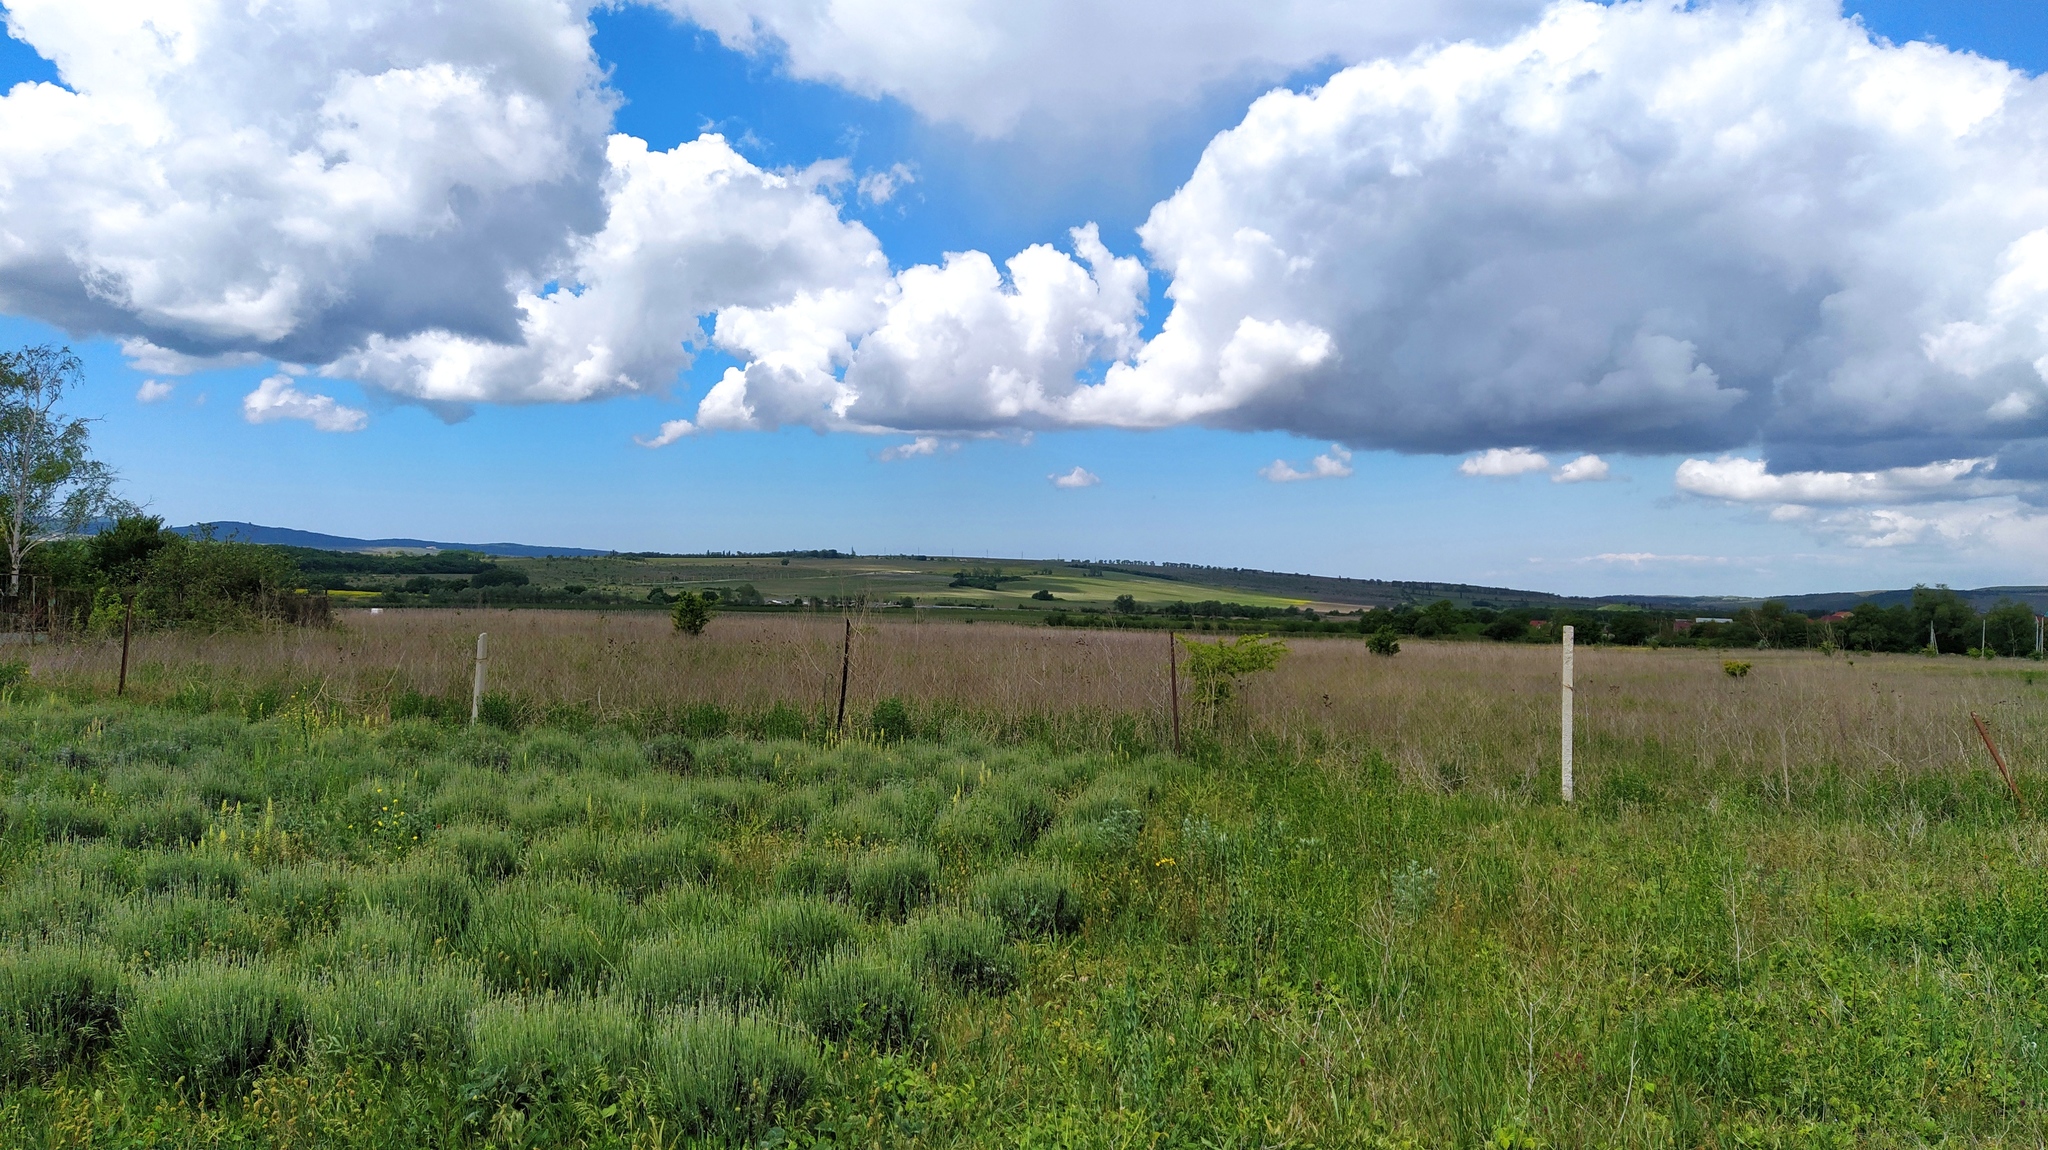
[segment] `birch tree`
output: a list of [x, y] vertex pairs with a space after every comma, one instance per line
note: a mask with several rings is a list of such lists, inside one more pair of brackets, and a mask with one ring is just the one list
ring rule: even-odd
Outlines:
[[94, 518], [128, 509], [111, 494], [116, 472], [89, 454], [90, 419], [64, 415], [59, 403], [82, 383], [82, 364], [69, 349], [41, 345], [0, 353], [0, 536], [4, 536], [9, 566], [8, 595], [18, 595], [23, 564], [36, 546], [78, 533]]

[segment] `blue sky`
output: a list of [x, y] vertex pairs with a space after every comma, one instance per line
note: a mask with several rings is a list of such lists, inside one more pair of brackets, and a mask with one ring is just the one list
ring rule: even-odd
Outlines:
[[[1412, 416], [1392, 401], [1359, 415], [1347, 400], [1274, 399], [1215, 416], [1002, 422], [981, 409], [952, 426], [930, 422], [932, 406], [863, 424], [720, 425], [697, 406], [715, 382], [773, 351], [703, 346], [676, 378], [576, 402], [438, 402], [421, 383], [394, 383], [323, 331], [239, 346], [335, 348], [334, 364], [284, 382], [294, 404], [316, 392], [363, 414], [360, 430], [323, 431], [306, 407], [253, 423], [244, 398], [280, 372], [281, 354], [174, 375], [120, 342], [168, 331], [163, 318], [42, 302], [2, 261], [0, 345], [68, 341], [88, 365], [79, 409], [100, 417], [96, 445], [122, 471], [127, 491], [173, 522], [229, 518], [345, 534], [675, 550], [837, 547], [865, 552], [1145, 558], [1371, 577], [1465, 581], [1575, 592], [1779, 593], [1939, 582], [1968, 586], [2043, 582], [2031, 487], [1986, 487], [1931, 496], [1904, 470], [1948, 458], [1997, 457], [2017, 484], [2025, 436], [1995, 442], [1960, 426], [1909, 446], [1895, 425], [1857, 432], [1855, 411], [1801, 417], [1845, 432], [1802, 436], [1771, 420], [1691, 432], [1727, 410], [1710, 396], [1684, 423], [1614, 422], [1608, 402], [1513, 423], [1485, 411]], [[607, 126], [660, 152], [717, 131], [743, 160], [768, 173], [843, 160], [843, 177], [815, 192], [871, 235], [892, 274], [972, 249], [1001, 261], [1035, 243], [1074, 253], [1067, 229], [1094, 221], [1111, 256], [1145, 260], [1141, 320], [1116, 352], [1105, 334], [1080, 370], [1091, 383], [1162, 331], [1174, 278], [1137, 229], [1187, 184], [1214, 137], [1246, 120], [1253, 98], [1276, 85], [1305, 94], [1369, 55], [1274, 59], [1210, 72], [1189, 92], [1102, 120], [1027, 104], [1011, 126], [944, 111], [936, 94], [831, 60], [832, 42], [743, 44], [651, 6], [595, 10], [591, 43], [616, 106]], [[1897, 43], [1927, 39], [2035, 74], [2048, 67], [2048, 8], [2038, 4], [1869, 0], [1848, 5], [1872, 32]], [[1771, 458], [1773, 473], [1873, 474], [1864, 498], [1739, 493], [1728, 473], [1675, 484], [1682, 463]], [[1350, 443], [1349, 476], [1283, 484], [1260, 474], [1278, 458], [1299, 469], [1340, 439]], [[0, 86], [57, 79], [57, 67], [19, 40], [0, 41]], [[1472, 475], [1484, 450], [1529, 446], [1549, 462], [1516, 475]], [[1609, 467], [1602, 482], [1554, 483], [1557, 465], [1593, 452]], [[1342, 327], [1322, 362], [1369, 374], [1376, 370]], [[1743, 351], [1697, 352], [1690, 367], [1733, 381]], [[0, 201], [0, 233], [41, 234], [18, 200]], [[19, 3], [7, 7], [18, 34], [34, 38], [55, 22]], [[882, 203], [858, 190], [862, 177], [895, 171], [897, 187]], [[666, 447], [641, 447], [664, 423], [694, 421]], [[884, 458], [930, 428], [930, 454]], [[1081, 488], [1049, 482], [1079, 466], [1100, 481]], [[1510, 41], [1534, 15], [1479, 37], [1487, 45]], [[1183, 265], [1183, 297], [1215, 295]], [[173, 255], [121, 250], [129, 270]], [[172, 385], [166, 399], [139, 401], [145, 379]], [[2005, 113], [2038, 124], [2039, 100]], [[0, 147], [0, 165], [29, 163]], [[1886, 534], [1875, 522], [1917, 524]]]

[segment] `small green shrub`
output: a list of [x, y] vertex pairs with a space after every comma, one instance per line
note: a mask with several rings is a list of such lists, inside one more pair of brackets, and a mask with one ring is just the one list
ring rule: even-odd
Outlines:
[[865, 858], [854, 870], [850, 884], [850, 902], [867, 917], [902, 922], [914, 910], [930, 900], [936, 887], [937, 867], [928, 855], [914, 851], [894, 851]]
[[1752, 664], [1744, 661], [1726, 660], [1721, 664], [1725, 675], [1731, 678], [1745, 678], [1752, 668]]
[[846, 912], [830, 904], [812, 899], [786, 898], [766, 901], [756, 906], [747, 916], [745, 925], [769, 955], [788, 966], [801, 967], [820, 959], [854, 935], [854, 923]]
[[645, 835], [623, 835], [587, 827], [573, 827], [532, 848], [527, 865], [534, 872], [603, 881], [636, 899], [675, 883], [708, 879], [718, 871], [718, 857], [692, 831], [672, 829]]
[[870, 714], [869, 729], [878, 740], [884, 742], [903, 742], [913, 737], [914, 727], [908, 708], [900, 698], [890, 697], [881, 700], [874, 705]]
[[10, 822], [36, 827], [43, 838], [50, 841], [98, 839], [108, 834], [110, 822], [104, 812], [68, 796], [47, 796], [35, 799], [17, 808]]
[[747, 733], [756, 738], [778, 740], [796, 740], [804, 737], [807, 725], [805, 714], [790, 704], [778, 702], [765, 711], [753, 717], [746, 725]]
[[127, 1063], [145, 1080], [167, 1088], [180, 1083], [185, 1091], [214, 1098], [238, 1090], [259, 1070], [275, 1059], [290, 1058], [300, 1050], [305, 1035], [305, 1009], [300, 990], [286, 975], [266, 967], [199, 962], [144, 982], [137, 990], [133, 1007], [124, 1015], [120, 1049]]
[[756, 936], [745, 932], [716, 931], [650, 940], [636, 945], [621, 968], [620, 983], [624, 991], [654, 1010], [714, 1001], [732, 1005], [767, 1002], [780, 992], [784, 974], [780, 965]]
[[791, 995], [798, 1020], [824, 1041], [885, 1049], [921, 1047], [928, 1039], [929, 1009], [924, 994], [914, 979], [900, 969], [863, 958], [849, 956], [831, 960], [797, 984]]
[[432, 847], [435, 851], [451, 857], [474, 879], [484, 881], [508, 877], [519, 872], [521, 860], [520, 843], [514, 835], [500, 828], [458, 824], [444, 827], [433, 834]]
[[1066, 879], [1056, 872], [1038, 865], [1026, 864], [985, 876], [975, 885], [974, 904], [1002, 924], [1013, 937], [1044, 937], [1068, 934], [1078, 930], [1083, 920], [1083, 913], [1077, 897]]
[[629, 923], [625, 907], [611, 893], [562, 882], [544, 885], [519, 883], [490, 892], [479, 907], [460, 946], [479, 963], [487, 981], [496, 989], [534, 991], [592, 991], [603, 984], [620, 955]]
[[1400, 650], [1399, 634], [1391, 627], [1381, 627], [1367, 636], [1366, 643], [1369, 652], [1378, 656], [1393, 656], [1398, 654]]
[[204, 834], [208, 824], [208, 812], [194, 800], [185, 798], [167, 798], [131, 806], [121, 813], [113, 827], [114, 837], [125, 846], [132, 848], [184, 846], [198, 841]]
[[544, 731], [528, 737], [519, 756], [528, 767], [554, 771], [572, 771], [583, 766], [585, 758], [583, 741], [558, 732]]
[[646, 1048], [642, 1016], [627, 1004], [606, 998], [550, 998], [510, 998], [488, 1002], [473, 1012], [470, 1036], [470, 1081], [479, 1101], [529, 1110], [564, 1096], [602, 1076], [616, 1082], [642, 1063]]
[[950, 914], [923, 919], [913, 927], [908, 949], [914, 966], [930, 978], [951, 989], [961, 992], [1003, 994], [1014, 988], [1022, 977], [1022, 961], [1017, 951], [998, 925], [985, 917]]
[[468, 1017], [484, 997], [474, 976], [444, 966], [426, 969], [377, 972], [354, 971], [317, 988], [308, 998], [309, 1046], [318, 1057], [340, 1064], [359, 1063], [390, 1065], [427, 1060], [463, 1060], [468, 1056]]
[[464, 874], [444, 864], [437, 866], [430, 864], [410, 866], [387, 874], [375, 883], [370, 893], [371, 904], [391, 910], [417, 923], [434, 938], [451, 941], [464, 934], [472, 918], [477, 898], [476, 885]]
[[343, 917], [354, 891], [340, 873], [318, 865], [276, 868], [249, 881], [243, 896], [244, 903], [249, 910], [278, 924], [285, 938], [294, 940], [332, 928]]
[[73, 1061], [92, 1057], [117, 1033], [127, 989], [121, 970], [109, 955], [67, 947], [47, 947], [0, 956], [0, 1081], [15, 1082], [46, 1076]]
[[849, 862], [843, 855], [819, 853], [808, 849], [800, 851], [783, 862], [773, 874], [774, 888], [784, 893], [807, 895], [831, 899], [845, 899], [850, 895], [851, 875]]
[[671, 620], [674, 628], [677, 632], [694, 636], [701, 636], [711, 620], [713, 612], [713, 601], [703, 593], [687, 591], [677, 597], [671, 609]]
[[742, 1145], [755, 1145], [771, 1132], [791, 1125], [791, 1119], [825, 1077], [818, 1054], [762, 1020], [694, 1010], [671, 1017], [649, 1040], [647, 1055], [648, 1086], [655, 1111], [681, 1134], [717, 1138]]
[[180, 892], [125, 902], [110, 907], [101, 926], [106, 944], [125, 960], [153, 969], [195, 958], [252, 955], [265, 949], [266, 937], [257, 919], [234, 902]]
[[207, 896], [227, 898], [236, 896], [242, 891], [248, 875], [248, 866], [238, 857], [190, 851], [149, 856], [142, 860], [137, 870], [137, 886], [151, 893], [181, 891]]
[[0, 663], [0, 690], [25, 683], [30, 678], [30, 668], [28, 662], [21, 660], [8, 660]]
[[686, 775], [693, 773], [695, 766], [695, 755], [688, 740], [679, 735], [663, 734], [649, 740], [643, 747], [643, 753], [649, 764], [657, 769], [671, 774]]

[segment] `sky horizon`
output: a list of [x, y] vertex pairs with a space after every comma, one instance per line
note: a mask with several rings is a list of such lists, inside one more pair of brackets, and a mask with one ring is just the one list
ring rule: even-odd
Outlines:
[[678, 552], [791, 550], [1143, 560], [1599, 594], [1767, 594], [2048, 583], [2048, 8], [2015, 0], [1718, 0], [1689, 4], [1450, 0], [1398, 5], [1233, 2], [922, 6], [781, 0], [489, 0], [447, 11], [369, 0], [343, 22], [324, 6], [11, 0], [0, 59], [0, 347], [68, 343], [87, 368], [76, 403], [130, 496], [173, 523], [237, 520], [334, 534]]

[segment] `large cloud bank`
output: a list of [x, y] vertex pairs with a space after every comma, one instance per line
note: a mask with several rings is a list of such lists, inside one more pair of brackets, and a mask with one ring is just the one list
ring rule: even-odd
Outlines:
[[[943, 437], [1083, 426], [1280, 429], [1342, 446], [1424, 452], [1763, 452], [1781, 473], [1891, 475], [1841, 486], [1703, 458], [1686, 491], [1752, 503], [1809, 491], [1921, 492], [1899, 468], [1999, 457], [1999, 482], [2031, 479], [2023, 459], [2048, 459], [2048, 87], [2000, 64], [1924, 45], [1878, 44], [1826, 0], [1558, 4], [1514, 38], [1449, 44], [1346, 68], [1319, 89], [1261, 97], [1141, 228], [1142, 260], [1086, 226], [1002, 260], [968, 250], [935, 265], [892, 269], [872, 234], [842, 213], [843, 165], [767, 172], [712, 135], [661, 153], [609, 131], [612, 96], [592, 55], [585, 7], [565, 0], [479, 0], [465, 5], [13, 2], [8, 27], [57, 62], [66, 85], [22, 85], [0, 99], [0, 308], [119, 338], [154, 373], [226, 357], [300, 364], [454, 414], [472, 403], [573, 401], [669, 389], [695, 349], [714, 344], [742, 361], [650, 442], [669, 443], [698, 432], [788, 426]], [[663, 0], [734, 44], [775, 47], [791, 71], [898, 98], [984, 133], [1146, 99], [1145, 92], [1501, 27], [1527, 4], [1447, 1], [1358, 20], [1348, 4], [1293, 3], [1286, 19], [1232, 20], [1207, 3], [1166, 21], [1150, 6], [962, 5], [922, 21], [887, 3]], [[1147, 263], [1167, 286], [1164, 325], [1146, 339]], [[1957, 475], [1957, 489], [1986, 495], [1990, 464]]]
[[1347, 62], [1405, 53], [1419, 44], [1508, 34], [1540, 13], [1544, 0], [1275, 0], [1250, 11], [1241, 0], [958, 0], [940, 5], [920, 0], [656, 0], [661, 6], [712, 31], [731, 47], [775, 56], [796, 77], [829, 82], [866, 95], [896, 97], [930, 120], [954, 123], [987, 137], [1043, 125], [1064, 133], [1116, 131], [1118, 125], [1141, 124], [1219, 84], [1234, 81], [1277, 83], [1298, 69], [1328, 61]]

